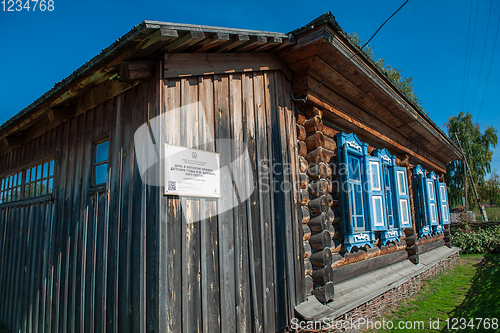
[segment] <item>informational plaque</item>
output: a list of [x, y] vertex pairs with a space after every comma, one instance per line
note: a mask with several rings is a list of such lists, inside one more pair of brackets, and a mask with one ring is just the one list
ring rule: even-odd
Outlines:
[[165, 168], [165, 179], [164, 194], [169, 195], [190, 196], [216, 198], [220, 198], [220, 169], [219, 154], [190, 148], [165, 144], [165, 158], [164, 162]]

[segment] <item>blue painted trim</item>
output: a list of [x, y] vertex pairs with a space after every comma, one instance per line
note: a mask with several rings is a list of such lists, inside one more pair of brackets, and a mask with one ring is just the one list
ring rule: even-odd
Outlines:
[[431, 235], [432, 229], [430, 223], [428, 208], [429, 207], [426, 188], [427, 186], [427, 171], [420, 166], [422, 165], [418, 165], [413, 168], [414, 188], [416, 207], [417, 225], [420, 237], [427, 235]]
[[363, 227], [361, 230], [353, 225], [353, 218], [351, 213], [352, 199], [350, 191], [351, 186], [349, 180], [349, 162], [348, 158], [352, 157], [359, 161], [360, 174], [361, 192], [363, 192], [362, 188], [363, 184], [364, 164], [365, 154], [367, 150], [368, 144], [361, 142], [355, 134], [337, 133], [337, 152], [339, 167], [339, 173], [341, 196], [342, 219], [344, 234], [344, 242], [345, 250], [349, 253], [354, 246], [360, 248], [366, 246], [373, 247], [374, 234], [369, 228], [369, 224], [366, 219], [365, 210], [366, 204], [363, 194], [361, 203], [357, 203], [363, 205]]

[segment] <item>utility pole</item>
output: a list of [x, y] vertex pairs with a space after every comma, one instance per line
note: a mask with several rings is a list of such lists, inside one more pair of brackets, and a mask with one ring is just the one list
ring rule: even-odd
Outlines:
[[[466, 213], [467, 213], [469, 209], [468, 200], [468, 175], [467, 177], [468, 172], [467, 167], [465, 161], [465, 154], [464, 156], [463, 164], [464, 174], [464, 184], [465, 202], [465, 209]], [[468, 216], [467, 219], [468, 221]]]
[[474, 180], [470, 171], [470, 169], [466, 158], [465, 153], [461, 145], [460, 139], [458, 137], [457, 133], [454, 133], [459, 145], [460, 149], [461, 150], [464, 157], [464, 161], [463, 159], [465, 170], [465, 184], [466, 206], [466, 211], [468, 211], [467, 190], [467, 174], [469, 175], [471, 182], [474, 194], [476, 198], [477, 203], [480, 210], [481, 215], [484, 222], [488, 222], [488, 218], [486, 212], [484, 208], [481, 204], [479, 196], [478, 196]]

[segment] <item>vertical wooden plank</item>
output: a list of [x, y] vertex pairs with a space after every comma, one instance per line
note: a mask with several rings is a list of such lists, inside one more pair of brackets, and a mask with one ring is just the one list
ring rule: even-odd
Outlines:
[[62, 307], [60, 330], [68, 330], [73, 323], [72, 321], [74, 308], [73, 307], [73, 301], [74, 297], [73, 290], [74, 281], [71, 279], [75, 265], [73, 265], [73, 257], [75, 237], [75, 220], [73, 216], [73, 205], [72, 196], [75, 184], [74, 179], [74, 172], [76, 166], [77, 146], [77, 136], [73, 134], [78, 132], [79, 125], [78, 118], [75, 118], [70, 121], [70, 132], [67, 137], [69, 142], [68, 152], [66, 158], [68, 159], [64, 196], [63, 221], [62, 251], [63, 253], [62, 258], [63, 268], [61, 281]]
[[38, 220], [39, 226], [38, 224], [39, 231], [36, 233], [37, 237], [37, 245], [35, 251], [37, 260], [36, 261], [34, 271], [35, 271], [34, 286], [34, 307], [32, 316], [33, 320], [33, 332], [39, 332], [41, 319], [40, 311], [43, 287], [43, 264], [45, 257], [44, 245], [47, 225], [46, 216], [47, 202], [41, 202], [40, 207]]
[[[218, 214], [219, 229], [219, 241], [220, 285], [221, 303], [220, 307], [221, 319], [221, 332], [236, 332], [236, 305], [235, 301], [236, 289], [234, 276], [235, 258], [234, 242], [233, 213], [232, 209]], [[222, 141], [216, 147], [217, 152], [220, 153], [220, 162], [221, 168], [231, 164], [231, 153], [229, 141], [224, 141], [231, 138], [231, 123], [229, 101], [229, 75], [216, 75], [214, 78], [215, 112], [219, 115], [216, 124], [215, 129], [216, 137]], [[221, 172], [221, 188], [222, 198], [218, 200], [218, 207], [233, 207], [233, 199], [232, 195], [233, 189], [232, 180], [229, 174]]]
[[[284, 201], [285, 212], [284, 219], [280, 222], [284, 223], [283, 230], [285, 256], [286, 278], [286, 291], [287, 296], [286, 300], [287, 310], [286, 323], [288, 324], [292, 318], [293, 311], [293, 303], [295, 300], [295, 285], [294, 252], [293, 244], [292, 223], [290, 211], [293, 212], [292, 194], [289, 189], [285, 189], [282, 194]], [[287, 128], [285, 116], [286, 110], [284, 104], [285, 99], [283, 85], [283, 75], [279, 72], [275, 72], [276, 84], [276, 96], [278, 103], [278, 107], [279, 125], [277, 123], [277, 128], [279, 131], [279, 140], [281, 144], [282, 165], [291, 165], [290, 156], [288, 152], [286, 132]], [[287, 176], [283, 175], [282, 184], [286, 184], [290, 180]], [[292, 164], [296, 164], [294, 160]]]
[[[276, 271], [276, 289], [277, 331], [284, 329], [288, 324], [288, 305], [287, 284], [286, 277], [287, 272], [286, 235], [286, 223], [287, 207], [287, 203], [279, 188], [284, 181], [283, 172], [277, 172], [273, 177], [273, 183], [278, 187], [273, 189], [274, 203], [273, 203], [275, 219], [274, 226], [274, 243], [275, 263], [274, 267]], [[280, 87], [280, 82], [277, 82], [274, 72], [265, 74], [269, 84], [265, 85], [269, 87], [270, 99], [271, 131], [270, 131], [272, 154], [271, 154], [273, 163], [279, 167], [283, 165], [283, 158], [280, 121], [280, 96], [277, 92]]]
[[[237, 330], [240, 332], [246, 332], [251, 329], [250, 312], [250, 299], [246, 296], [250, 293], [248, 281], [248, 255], [247, 218], [246, 205], [242, 204], [243, 199], [239, 197], [239, 189], [234, 194], [233, 202], [238, 203], [233, 211], [234, 221], [235, 254], [236, 260], [235, 265], [237, 314]], [[230, 108], [232, 112], [232, 139], [234, 140], [232, 146], [232, 155], [233, 167], [232, 174], [236, 184], [242, 184], [244, 189], [246, 185], [244, 170], [245, 159], [238, 158], [244, 153], [243, 147], [244, 137], [244, 124], [242, 104], [242, 83], [241, 74], [234, 74], [230, 76]]]
[[[182, 248], [183, 261], [182, 265], [183, 277], [183, 309], [184, 313], [183, 332], [197, 332], [201, 331], [201, 304], [200, 300], [201, 296], [200, 265], [200, 224], [199, 217], [200, 199], [187, 197], [181, 198], [184, 207], [182, 227], [183, 227], [183, 235], [185, 243]], [[198, 144], [198, 126], [200, 126], [200, 121], [196, 103], [198, 102], [198, 81], [196, 77], [181, 79], [181, 124], [180, 129], [183, 136], [181, 140], [182, 146], [193, 148], [197, 148]]]
[[132, 176], [131, 167], [131, 150], [130, 146], [131, 140], [133, 121], [136, 103], [136, 90], [135, 88], [125, 92], [123, 110], [121, 117], [121, 126], [123, 129], [122, 154], [123, 158], [122, 164], [121, 199], [121, 220], [119, 238], [118, 301], [118, 332], [130, 333], [130, 277], [131, 273], [130, 268], [130, 260], [131, 252], [130, 248], [131, 238], [130, 234], [132, 221], [131, 210], [133, 204], [131, 192], [132, 188], [131, 183]]
[[263, 319], [263, 331], [268, 332], [275, 331], [275, 318], [274, 289], [274, 276], [273, 231], [272, 233], [273, 218], [271, 203], [273, 198], [272, 193], [272, 170], [270, 167], [270, 159], [269, 150], [271, 146], [268, 140], [268, 118], [270, 117], [269, 102], [270, 95], [262, 71], [254, 74], [253, 80], [254, 84], [255, 116], [257, 136], [256, 149], [258, 165], [257, 166], [259, 180], [257, 189], [258, 193], [260, 230], [258, 236], [261, 240], [261, 252], [262, 272], [261, 278], [263, 285], [262, 295], [263, 299], [262, 303]]
[[70, 300], [68, 327], [68, 332], [81, 332], [81, 322], [80, 313], [82, 309], [80, 306], [82, 297], [80, 288], [81, 284], [81, 276], [82, 272], [81, 265], [82, 249], [84, 245], [82, 241], [82, 224], [80, 212], [80, 208], [82, 192], [82, 169], [84, 150], [83, 148], [85, 135], [86, 115], [85, 113], [77, 117], [78, 128], [75, 134], [76, 138], [74, 157], [75, 163], [73, 171], [73, 188], [70, 197], [72, 201], [71, 217], [73, 221], [71, 233], [73, 240], [70, 249], [70, 270], [69, 279], [71, 287], [69, 294], [71, 295]]
[[23, 211], [17, 207], [13, 207], [9, 209], [10, 213], [10, 220], [14, 222], [13, 231], [13, 239], [12, 244], [14, 245], [15, 251], [12, 269], [13, 271], [12, 276], [9, 284], [14, 287], [10, 289], [9, 304], [9, 308], [11, 309], [8, 320], [9, 327], [10, 327], [14, 330], [19, 328], [18, 317], [19, 309], [18, 311], [18, 306], [20, 298], [19, 291], [22, 287], [19, 282], [22, 277], [21, 272], [21, 265], [23, 245], [21, 235], [24, 235], [26, 222], [22, 218]]
[[[201, 271], [201, 294], [202, 304], [203, 332], [220, 332], [220, 305], [219, 264], [218, 262], [219, 252], [217, 240], [218, 239], [217, 212], [217, 200], [213, 199], [201, 199], [200, 203]], [[199, 100], [203, 108], [200, 112], [199, 118], [205, 121], [199, 124], [200, 145], [200, 149], [213, 152], [215, 151], [215, 128], [214, 89], [214, 83], [213, 76], [203, 76], [198, 79], [199, 91]]]
[[[166, 326], [164, 331], [169, 332], [182, 332], [182, 312], [178, 310], [182, 308], [182, 286], [184, 282], [182, 278], [182, 226], [182, 216], [180, 198], [177, 196], [163, 196], [162, 211], [162, 222], [160, 226], [161, 233], [160, 254], [164, 256], [164, 263], [160, 270], [160, 277], [165, 295], [162, 307], [166, 307]], [[181, 146], [181, 135], [179, 128], [181, 113], [180, 109], [181, 101], [181, 79], [169, 79], [164, 81], [164, 96], [163, 94], [165, 125], [165, 143]]]
[[53, 208], [54, 204], [52, 199], [51, 201], [47, 202], [47, 206], [45, 210], [45, 235], [43, 247], [44, 256], [43, 267], [42, 265], [43, 272], [42, 291], [40, 300], [39, 331], [42, 332], [50, 332], [50, 325], [47, 326], [46, 317], [51, 314], [51, 310], [50, 306], [51, 302], [51, 279], [50, 281], [52, 246], [51, 247], [52, 239], [53, 218], [52, 220], [53, 212]]
[[96, 312], [95, 314], [97, 304], [95, 302], [96, 297], [95, 293], [96, 287], [96, 260], [97, 254], [96, 250], [97, 232], [97, 224], [98, 218], [97, 214], [98, 210], [98, 196], [94, 194], [89, 196], [87, 203], [85, 218], [87, 223], [86, 268], [85, 289], [85, 310], [84, 331], [93, 333], [96, 325], [95, 320]]
[[24, 216], [26, 219], [27, 224], [26, 232], [21, 235], [22, 242], [23, 246], [22, 259], [20, 264], [21, 268], [21, 278], [22, 288], [19, 295], [20, 298], [18, 306], [18, 319], [20, 330], [24, 332], [28, 331], [28, 323], [27, 319], [29, 310], [29, 297], [31, 261], [30, 255], [33, 236], [33, 209], [32, 205], [27, 205], [25, 206], [21, 206], [24, 211]]
[[12, 269], [6, 269], [11, 266], [9, 265], [11, 253], [11, 248], [9, 243], [10, 235], [10, 225], [6, 217], [6, 213], [7, 209], [3, 208], [4, 209], [0, 209], [0, 228], [2, 231], [0, 240], [1, 250], [0, 274], [1, 278], [0, 283], [0, 304], [2, 305], [0, 311], [0, 320], [4, 323], [6, 322], [7, 312], [6, 304], [8, 296], [6, 288], [8, 275], [12, 273]]
[[118, 296], [118, 263], [120, 254], [118, 250], [120, 245], [118, 236], [121, 222], [121, 197], [122, 193], [121, 188], [123, 180], [122, 175], [122, 126], [121, 117], [123, 110], [123, 94], [116, 96], [113, 110], [114, 116], [114, 121], [110, 130], [109, 159], [109, 178], [108, 183], [110, 193], [109, 200], [108, 242], [108, 248], [107, 265], [108, 269], [107, 282], [106, 309], [106, 316], [107, 332], [118, 332], [118, 306], [117, 302]]
[[59, 159], [55, 161], [56, 175], [54, 179], [54, 186], [53, 191], [55, 198], [53, 207], [52, 220], [51, 251], [49, 267], [51, 271], [49, 277], [49, 290], [51, 297], [49, 298], [48, 311], [46, 311], [46, 327], [48, 332], [59, 332], [59, 319], [60, 287], [59, 289], [61, 267], [60, 248], [61, 231], [63, 221], [61, 211], [63, 208], [63, 195], [66, 166], [67, 140], [64, 139], [68, 123], [59, 125], [54, 133], [54, 142], [57, 148], [56, 149], [59, 153]]
[[288, 234], [291, 238], [289, 245], [294, 251], [288, 251], [289, 253], [293, 252], [293, 259], [290, 274], [294, 276], [295, 298], [294, 297], [291, 311], [293, 312], [293, 306], [298, 304], [306, 300], [305, 290], [304, 265], [302, 226], [298, 221], [300, 214], [299, 210], [301, 206], [300, 201], [300, 191], [298, 179], [298, 172], [297, 164], [298, 158], [296, 130], [296, 125], [294, 105], [291, 96], [291, 86], [282, 73], [278, 73], [282, 77], [283, 85], [283, 92], [284, 110], [286, 130], [286, 139], [287, 153], [290, 173], [288, 179], [290, 185], [290, 198], [292, 207], [291, 212], [291, 219], [288, 220], [290, 230]]
[[96, 203], [95, 195], [90, 196], [88, 192], [90, 188], [92, 180], [92, 165], [93, 161], [92, 148], [92, 144], [94, 113], [94, 109], [86, 111], [84, 136], [81, 153], [83, 156], [81, 176], [82, 177], [81, 192], [81, 200], [80, 217], [82, 226], [81, 229], [81, 250], [79, 258], [81, 277], [79, 282], [79, 286], [81, 295], [80, 299], [79, 330], [82, 332], [93, 332], [94, 326], [94, 306], [95, 284], [95, 258], [96, 254], [95, 250], [96, 232], [95, 223], [96, 211]]
[[[135, 159], [133, 173], [133, 199], [132, 216], [133, 220], [132, 229], [132, 237], [131, 241], [132, 251], [131, 264], [132, 268], [131, 285], [132, 283], [131, 296], [131, 331], [142, 333], [146, 331], [146, 309], [145, 298], [146, 252], [145, 246], [146, 238], [145, 199], [145, 192], [146, 186], [142, 180], [138, 167], [141, 163], [145, 167], [145, 161]], [[144, 124], [147, 119], [147, 96], [148, 82], [144, 82], [137, 87], [137, 107], [134, 116], [135, 130]], [[130, 158], [134, 159], [135, 155], [135, 145], [133, 154]], [[134, 141], [134, 145], [138, 144]]]
[[[95, 332], [107, 332], [108, 314], [106, 310], [108, 294], [108, 265], [109, 259], [108, 255], [109, 237], [109, 200], [108, 193], [100, 192], [96, 193], [97, 201], [97, 218], [96, 261], [95, 302], [96, 306], [95, 313]], [[103, 125], [103, 119], [114, 113], [114, 100], [112, 99], [100, 106], [96, 107], [94, 122], [94, 127], [101, 130], [93, 134], [97, 135], [107, 133], [107, 125]], [[109, 164], [108, 166], [108, 179], [107, 188], [110, 189], [109, 178]]]
[[[159, 216], [158, 215], [158, 193], [159, 187], [149, 186], [146, 186], [145, 208], [146, 238], [146, 324], [150, 332], [158, 332], [158, 292], [157, 288], [158, 274], [158, 252], [157, 243]], [[157, 103], [157, 92], [158, 84], [156, 76], [149, 80], [148, 85], [148, 121], [159, 115], [159, 106]], [[152, 183], [148, 179], [148, 184]]]
[[52, 332], [59, 332], [62, 319], [62, 302], [64, 290], [63, 285], [64, 273], [64, 268], [63, 264], [64, 260], [64, 240], [67, 236], [64, 233], [64, 226], [67, 222], [64, 216], [66, 182], [67, 182], [68, 146], [69, 140], [68, 140], [70, 129], [70, 123], [68, 121], [58, 128], [58, 133], [57, 138], [62, 144], [59, 163], [56, 168], [58, 172], [58, 176], [55, 180], [54, 192], [56, 196], [55, 211], [54, 219], [56, 226], [54, 232], [55, 236], [54, 251], [54, 267], [53, 296], [54, 300], [53, 305], [52, 324]]
[[247, 183], [247, 192], [251, 193], [250, 199], [246, 200], [247, 220], [248, 247], [250, 264], [249, 269], [250, 288], [252, 304], [251, 303], [252, 311], [253, 331], [258, 332], [263, 332], [263, 295], [262, 272], [260, 228], [260, 217], [259, 212], [260, 208], [258, 188], [258, 167], [256, 139], [255, 106], [255, 101], [253, 81], [254, 73], [246, 73], [242, 75], [243, 99], [243, 114], [246, 121], [246, 125], [244, 129], [245, 139], [248, 150], [249, 158], [249, 164], [245, 164], [244, 175], [252, 175], [252, 182]]
[[28, 270], [29, 278], [28, 310], [26, 314], [27, 318], [27, 330], [31, 332], [38, 332], [38, 326], [34, 314], [36, 311], [37, 303], [35, 299], [36, 290], [35, 289], [36, 283], [39, 277], [36, 268], [40, 257], [40, 253], [38, 247], [38, 243], [40, 235], [40, 226], [42, 225], [43, 221], [42, 207], [43, 203], [38, 203], [31, 205], [33, 211], [31, 217], [33, 221], [33, 228], [31, 231], [31, 243], [29, 247], [32, 253], [28, 253], [30, 261]]

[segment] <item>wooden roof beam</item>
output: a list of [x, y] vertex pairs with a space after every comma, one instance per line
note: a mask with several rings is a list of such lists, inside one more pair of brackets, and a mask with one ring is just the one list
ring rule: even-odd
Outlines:
[[124, 61], [120, 66], [119, 70], [119, 74], [122, 80], [128, 82], [146, 79], [150, 78], [154, 76], [154, 61], [146, 61]]
[[369, 135], [374, 137], [384, 142], [388, 145], [405, 153], [419, 161], [422, 164], [424, 164], [439, 172], [446, 172], [446, 163], [439, 165], [421, 155], [399, 143], [394, 140], [390, 137], [379, 132], [375, 130], [370, 126], [366, 125], [352, 117], [324, 102], [319, 98], [313, 95], [309, 95], [308, 100], [321, 108], [329, 111], [335, 116], [345, 121], [358, 129], [360, 129], [365, 132]]
[[76, 112], [76, 107], [61, 107], [59, 108], [53, 108], [48, 111], [47, 116], [50, 122], [61, 122], [65, 120], [70, 119], [74, 117]]
[[221, 44], [230, 40], [229, 34], [227, 33], [215, 33], [215, 34], [208, 38], [200, 42], [192, 47], [192, 52], [202, 53], [221, 45]]
[[270, 49], [280, 45], [283, 43], [283, 39], [280, 37], [271, 37], [273, 38], [268, 38], [267, 43], [258, 47], [251, 52], [263, 52]]
[[233, 36], [230, 40], [222, 44], [217, 50], [217, 52], [226, 52], [231, 50], [248, 41], [249, 41], [250, 37], [247, 35], [240, 34]]
[[254, 36], [249, 39], [249, 41], [236, 48], [234, 51], [237, 52], [248, 52], [254, 50], [254, 49], [267, 43], [267, 38], [263, 36]]
[[14, 148], [22, 145], [23, 143], [24, 145], [25, 139], [26, 139], [24, 134], [19, 134], [21, 135], [13, 135], [5, 137], [3, 140], [5, 147], [10, 148]]
[[173, 52], [181, 52], [204, 39], [205, 39], [205, 33], [201, 31], [189, 31], [181, 37], [178, 38], [171, 43], [165, 47], [163, 51], [168, 53]]

